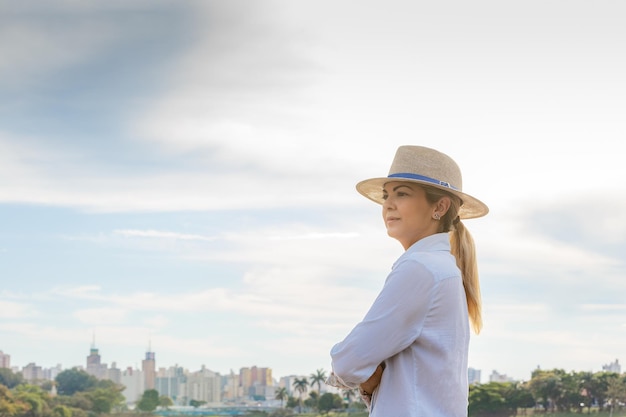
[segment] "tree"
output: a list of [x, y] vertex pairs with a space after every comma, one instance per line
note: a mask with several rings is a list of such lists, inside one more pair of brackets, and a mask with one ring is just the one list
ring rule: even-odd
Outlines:
[[155, 411], [159, 404], [159, 395], [157, 390], [153, 389], [149, 389], [144, 392], [141, 398], [137, 404], [137, 408], [142, 411], [146, 412], [150, 412]]
[[562, 393], [562, 385], [558, 370], [553, 371], [535, 370], [532, 374], [531, 380], [529, 382], [529, 388], [537, 402], [541, 401], [544, 411], [548, 411], [548, 408], [554, 409], [560, 398]]
[[165, 395], [161, 395], [159, 398], [159, 406], [165, 408], [167, 408], [173, 405], [173, 402], [171, 398]]
[[3, 385], [10, 389], [14, 387], [23, 383], [23, 377], [21, 373], [14, 373], [8, 368], [0, 368], [0, 385]]
[[67, 407], [63, 405], [58, 405], [53, 408], [52, 413], [52, 417], [72, 417], [72, 411]]
[[301, 411], [302, 401], [302, 394], [306, 393], [308, 389], [308, 382], [306, 378], [296, 378], [293, 383], [294, 388], [299, 394], [299, 411]]
[[86, 373], [85, 371], [74, 368], [73, 369], [65, 370], [58, 374], [55, 380], [57, 384], [57, 391], [59, 395], [68, 395], [70, 396], [77, 392], [87, 391], [98, 384], [98, 380], [93, 376]]
[[190, 405], [195, 408], [197, 408], [204, 404], [206, 404], [206, 401], [192, 400], [194, 399], [190, 400]]
[[311, 391], [308, 398], [304, 401], [304, 405], [311, 408], [315, 408], [318, 406], [319, 396], [318, 392], [316, 391]]
[[339, 395], [331, 393], [326, 393], [319, 397], [318, 404], [318, 409], [321, 413], [326, 414], [330, 412], [331, 410], [338, 409], [342, 408], [343, 404], [343, 400]]
[[593, 402], [596, 385], [594, 381], [593, 374], [590, 372], [582, 372], [578, 374], [579, 388], [584, 401], [582, 401], [587, 408], [589, 414]]
[[600, 411], [602, 411], [607, 402], [609, 386], [609, 382], [614, 378], [620, 376], [616, 373], [612, 372], [599, 372], [593, 375], [596, 381], [596, 385], [595, 398], [599, 406]]
[[610, 409], [610, 417], [612, 417], [616, 404], [626, 401], [626, 381], [618, 376], [616, 375], [608, 380], [607, 398], [609, 399]]
[[348, 401], [348, 406], [349, 408], [352, 403], [353, 398], [356, 396], [356, 390], [354, 389], [346, 389], [342, 391], [343, 394], [345, 399]]
[[110, 414], [113, 409], [124, 401], [124, 397], [120, 392], [125, 388], [113, 385], [106, 388], [94, 388], [84, 393], [92, 402], [92, 411], [93, 411], [99, 414]]
[[280, 387], [282, 388], [277, 388], [275, 391], [275, 398], [280, 400], [281, 402], [281, 407], [282, 409], [283, 405], [284, 400], [288, 398], [288, 396], [287, 389], [284, 387]]
[[504, 394], [505, 402], [508, 408], [513, 415], [517, 415], [518, 408], [524, 409], [535, 406], [535, 401], [531, 393], [526, 384], [520, 383], [506, 383], [504, 389]]
[[10, 390], [4, 385], [0, 384], [0, 417], [11, 417], [20, 415], [24, 413], [26, 409], [26, 405], [20, 402], [16, 402]]
[[292, 396], [289, 396], [287, 400], [286, 407], [288, 408], [295, 409], [300, 404], [299, 399], [296, 398]]
[[50, 396], [39, 387], [34, 385], [23, 384], [15, 387], [15, 400], [20, 402], [26, 405], [26, 409], [23, 415], [26, 417], [42, 417], [49, 409], [48, 403], [50, 400]]
[[317, 384], [318, 389], [317, 393], [321, 393], [321, 383], [325, 382], [327, 377], [325, 371], [322, 369], [317, 369], [316, 373], [310, 375], [310, 378], [309, 376], [311, 387], [315, 384]]
[[93, 408], [93, 404], [92, 399], [88, 396], [86, 392], [78, 392], [71, 396], [57, 396], [56, 399], [57, 404], [65, 405], [72, 409], [72, 414], [75, 415], [75, 410], [80, 409], [80, 410], [89, 411]]
[[469, 399], [468, 414], [471, 416], [501, 416], [505, 417], [509, 415], [509, 410], [507, 406], [506, 401], [502, 393], [502, 383], [491, 382], [487, 384], [477, 385], [471, 385], [469, 389]]

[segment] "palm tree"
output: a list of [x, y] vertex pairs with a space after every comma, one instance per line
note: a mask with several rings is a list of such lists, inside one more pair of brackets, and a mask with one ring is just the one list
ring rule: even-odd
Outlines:
[[277, 388], [275, 391], [275, 398], [280, 400], [281, 402], [281, 409], [283, 406], [283, 401], [288, 398], [288, 393], [286, 388], [284, 387], [280, 388]]
[[308, 388], [308, 383], [307, 379], [304, 377], [300, 379], [296, 378], [293, 383], [294, 388], [298, 393], [299, 391], [299, 412], [301, 412], [302, 402], [302, 394], [307, 392]]
[[352, 402], [352, 400], [356, 395], [356, 390], [354, 389], [345, 389], [347, 390], [343, 390], [344, 399], [345, 397], [348, 401], [348, 405], [349, 407]]
[[318, 388], [318, 393], [321, 393], [321, 383], [326, 381], [326, 374], [324, 370], [322, 369], [318, 369], [315, 373], [310, 375], [310, 383], [312, 387], [316, 383]]

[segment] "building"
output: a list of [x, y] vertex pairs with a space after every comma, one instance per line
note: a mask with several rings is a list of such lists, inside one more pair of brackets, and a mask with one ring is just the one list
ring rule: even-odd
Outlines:
[[513, 382], [514, 380], [515, 379], [509, 377], [505, 374], [501, 374], [499, 373], [495, 370], [493, 370], [491, 375], [489, 377], [489, 382], [501, 382], [499, 383], [508, 382]]
[[240, 385], [242, 388], [244, 395], [251, 396], [266, 396], [267, 391], [266, 387], [273, 387], [274, 385], [272, 374], [272, 370], [269, 368], [260, 368], [256, 366], [249, 368], [245, 367], [240, 369]]
[[208, 404], [216, 404], [221, 403], [221, 378], [220, 374], [209, 370], [203, 365], [200, 371], [189, 373], [187, 376], [184, 392], [187, 402], [192, 400], [205, 402]]
[[160, 368], [157, 374], [155, 382], [155, 388], [158, 392], [160, 396], [166, 396], [170, 398], [175, 405], [186, 405], [187, 401], [183, 392], [187, 382], [187, 378], [185, 370], [177, 365], [168, 369]]
[[52, 368], [47, 368], [43, 369], [43, 379], [53, 381], [55, 380], [57, 375], [63, 371], [62, 365], [61, 364], [57, 364], [57, 366]]
[[108, 377], [107, 372], [107, 365], [101, 363], [101, 356], [99, 355], [99, 351], [95, 346], [95, 339], [91, 346], [90, 353], [86, 359], [86, 367], [85, 371], [90, 375], [94, 376], [98, 379], [105, 379]]
[[150, 351], [150, 346], [145, 354], [145, 358], [142, 362], [142, 370], [145, 378], [144, 382], [145, 390], [151, 389], [155, 389], [156, 377], [156, 370], [155, 353]]
[[475, 384], [480, 384], [481, 382], [481, 370], [479, 370], [472, 368], [468, 368], [468, 382], [470, 385]]
[[279, 387], [283, 387], [287, 389], [286, 390], [289, 396], [292, 396], [297, 397], [300, 393], [295, 391], [294, 383], [296, 379], [301, 379], [303, 378], [308, 380], [309, 379], [305, 376], [289, 375], [291, 376], [287, 376], [281, 377], [281, 378], [279, 382]]
[[612, 372], [616, 373], [621, 374], [621, 366], [619, 363], [618, 359], [615, 359], [615, 361], [611, 363], [602, 366], [602, 370], [605, 372]]
[[128, 367], [127, 369], [121, 372], [120, 379], [120, 384], [126, 388], [122, 392], [123, 395], [127, 404], [133, 404], [139, 400], [145, 391], [144, 387], [145, 379], [142, 371], [131, 367]]
[[222, 376], [222, 402], [234, 402], [238, 399], [242, 398], [243, 394], [242, 388], [239, 381], [240, 381], [239, 375], [235, 374], [233, 370], [231, 370], [229, 375]]
[[22, 373], [24, 380], [30, 383], [43, 380], [44, 376], [43, 370], [41, 366], [38, 366], [34, 363], [30, 363], [22, 369]]
[[117, 368], [117, 366], [116, 362], [113, 362], [111, 366], [112, 367], [108, 369], [107, 374], [107, 379], [111, 380], [117, 384], [121, 384], [121, 375], [122, 371], [121, 370]]
[[4, 352], [0, 350], [0, 368], [7, 368], [11, 369], [10, 362], [10, 355], [2, 353]]

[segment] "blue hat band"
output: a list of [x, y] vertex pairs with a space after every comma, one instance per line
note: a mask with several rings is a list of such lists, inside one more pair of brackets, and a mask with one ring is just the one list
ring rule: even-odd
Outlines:
[[436, 179], [421, 175], [409, 173], [396, 173], [388, 175], [388, 178], [398, 178], [413, 179], [422, 181], [445, 187], [457, 191], [461, 191], [447, 182], [438, 180]]

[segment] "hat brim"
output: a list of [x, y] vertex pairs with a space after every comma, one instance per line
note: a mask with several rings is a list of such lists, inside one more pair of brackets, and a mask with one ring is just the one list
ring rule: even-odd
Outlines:
[[430, 182], [406, 178], [395, 178], [383, 177], [381, 178], [371, 178], [357, 183], [356, 188], [359, 193], [369, 199], [379, 204], [383, 205], [383, 188], [386, 183], [391, 182], [408, 182], [420, 184], [430, 187], [441, 189], [460, 198], [463, 203], [460, 208], [459, 213], [459, 218], [464, 219], [478, 218], [487, 215], [489, 210], [486, 204], [468, 194], [447, 187], [434, 184]]

